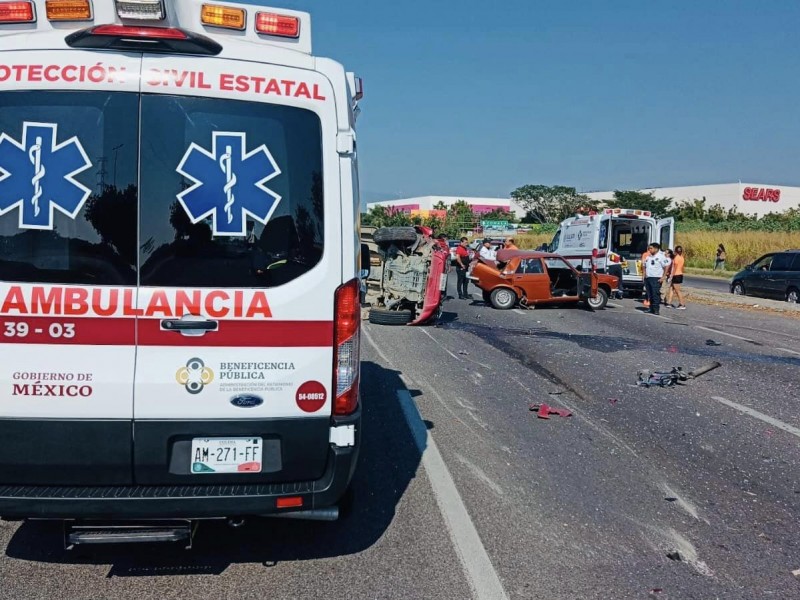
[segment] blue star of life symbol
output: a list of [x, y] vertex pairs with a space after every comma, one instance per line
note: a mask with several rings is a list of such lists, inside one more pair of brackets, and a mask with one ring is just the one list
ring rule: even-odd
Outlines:
[[48, 123], [23, 122], [22, 142], [18, 142], [4, 132], [0, 136], [0, 216], [19, 207], [19, 228], [24, 229], [54, 230], [54, 210], [58, 210], [71, 218], [75, 218], [92, 191], [73, 178], [92, 166], [83, 147], [76, 136], [57, 144], [58, 124]]
[[246, 237], [246, 215], [266, 224], [282, 198], [263, 184], [282, 173], [265, 144], [247, 153], [246, 134], [237, 132], [212, 132], [212, 148], [210, 152], [194, 143], [188, 148], [176, 170], [180, 174], [193, 182], [192, 186], [176, 196], [192, 222], [196, 223], [210, 216], [213, 222], [213, 235]]

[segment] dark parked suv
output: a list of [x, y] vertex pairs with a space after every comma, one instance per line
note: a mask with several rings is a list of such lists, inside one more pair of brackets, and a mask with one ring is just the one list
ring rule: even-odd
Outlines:
[[783, 252], [773, 253], [765, 255], [735, 275], [731, 281], [731, 293], [739, 295], [748, 295], [785, 300], [794, 303], [799, 302], [800, 292], [800, 250], [788, 250]]

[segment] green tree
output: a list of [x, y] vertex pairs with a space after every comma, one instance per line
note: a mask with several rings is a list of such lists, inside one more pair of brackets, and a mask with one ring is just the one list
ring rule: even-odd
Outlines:
[[607, 208], [614, 208], [633, 209], [647, 211], [651, 212], [654, 217], [661, 217], [670, 213], [670, 207], [673, 201], [673, 198], [656, 198], [653, 193], [649, 192], [631, 191], [620, 191], [618, 190], [614, 192], [614, 199], [606, 202]]
[[447, 206], [444, 201], [440, 201], [435, 204], [437, 205], [434, 205], [434, 209], [437, 210], [447, 210]]
[[576, 191], [574, 187], [563, 186], [525, 185], [514, 190], [511, 194], [512, 199], [526, 210], [526, 217], [523, 221], [537, 223], [559, 223], [565, 219], [578, 213], [597, 209], [599, 203]]

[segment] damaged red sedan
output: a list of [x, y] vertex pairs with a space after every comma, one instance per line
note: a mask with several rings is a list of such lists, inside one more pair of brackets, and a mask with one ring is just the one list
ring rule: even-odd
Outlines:
[[511, 250], [501, 250], [494, 261], [479, 259], [473, 262], [469, 276], [473, 283], [482, 290], [484, 301], [497, 309], [504, 310], [510, 309], [518, 304], [524, 307], [538, 305], [583, 302], [592, 309], [604, 309], [612, 292], [618, 285], [618, 277], [592, 272], [579, 272], [561, 256], [542, 252]]

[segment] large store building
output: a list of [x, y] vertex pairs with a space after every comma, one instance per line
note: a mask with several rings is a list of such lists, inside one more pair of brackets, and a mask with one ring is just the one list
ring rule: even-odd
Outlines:
[[473, 212], [477, 214], [484, 214], [499, 210], [503, 210], [507, 212], [512, 212], [521, 218], [525, 215], [525, 211], [520, 207], [516, 205], [509, 199], [486, 198], [455, 196], [425, 196], [421, 197], [374, 202], [367, 205], [368, 209], [377, 206], [384, 206], [396, 211], [406, 212], [412, 216], [420, 216], [425, 217], [437, 214], [436, 205], [448, 207], [460, 200], [465, 202], [471, 206]]
[[[800, 187], [796, 187], [781, 185], [737, 182], [736, 183], [641, 189], [642, 192], [651, 192], [657, 198], [670, 197], [677, 203], [705, 198], [706, 209], [719, 204], [726, 210], [736, 208], [739, 213], [761, 217], [771, 212], [783, 212], [787, 210], [800, 208]], [[585, 193], [591, 198], [597, 200], [609, 200], [613, 198], [614, 191]]]

